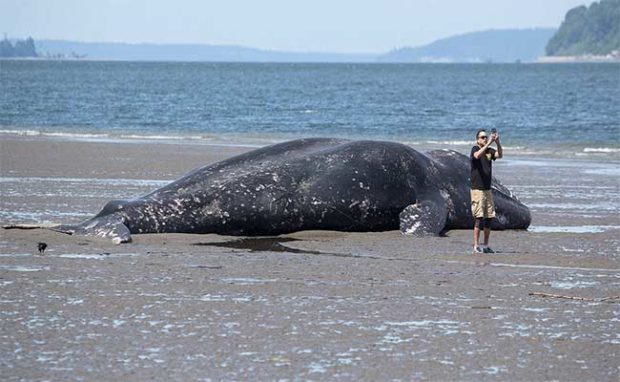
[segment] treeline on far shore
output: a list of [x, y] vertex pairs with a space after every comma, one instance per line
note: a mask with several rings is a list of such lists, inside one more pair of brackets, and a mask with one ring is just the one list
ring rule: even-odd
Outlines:
[[10, 42], [6, 36], [0, 43], [0, 57], [4, 58], [15, 57], [38, 57], [35, 46], [34, 40], [30, 37], [25, 40], [17, 40], [14, 45]]
[[620, 0], [602, 0], [594, 2], [588, 7], [583, 5], [572, 9], [568, 11], [559, 29], [548, 43], [545, 50], [548, 56], [606, 55], [618, 57], [620, 53]]

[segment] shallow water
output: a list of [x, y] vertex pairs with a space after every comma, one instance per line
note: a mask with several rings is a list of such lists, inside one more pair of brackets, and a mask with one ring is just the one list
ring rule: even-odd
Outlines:
[[[130, 198], [142, 195], [169, 183], [171, 181], [140, 179], [121, 179], [58, 177], [17, 177], [1, 176], [0, 181], [0, 220], [3, 224], [20, 223], [35, 223], [46, 224], [64, 222], [78, 222], [92, 216], [109, 200]], [[49, 203], [49, 199], [54, 199], [55, 203]]]
[[529, 226], [528, 231], [536, 233], [600, 233], [612, 230], [620, 230], [620, 226], [609, 225], [607, 226], [600, 226], [583, 225], [579, 226]]

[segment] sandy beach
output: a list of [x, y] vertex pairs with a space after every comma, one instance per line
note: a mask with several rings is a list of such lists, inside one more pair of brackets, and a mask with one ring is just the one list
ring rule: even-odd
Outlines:
[[[412, 238], [397, 231], [370, 233], [307, 231], [271, 238], [253, 238], [183, 234], [135, 235], [131, 244], [115, 245], [110, 241], [61, 234], [46, 230], [0, 230], [0, 375], [7, 381], [125, 380], [129, 381], [178, 380], [510, 380], [617, 381], [620, 374], [620, 218], [618, 214], [620, 187], [617, 158], [543, 158], [508, 153], [494, 168], [494, 174], [532, 209], [533, 220], [531, 230], [494, 232], [491, 241], [498, 254], [472, 255], [470, 230], [449, 231], [444, 237]], [[0, 140], [0, 224], [77, 222], [95, 214], [109, 200], [139, 196], [163, 185], [193, 169], [252, 149], [247, 147], [187, 143], [86, 141], [5, 135]], [[37, 254], [37, 242], [47, 242], [45, 254]]]

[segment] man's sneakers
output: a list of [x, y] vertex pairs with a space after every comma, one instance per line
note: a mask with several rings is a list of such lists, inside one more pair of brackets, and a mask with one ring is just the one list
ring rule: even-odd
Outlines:
[[485, 245], [480, 245], [478, 246], [474, 246], [473, 251], [474, 254], [487, 253], [495, 253], [495, 251], [489, 247]]

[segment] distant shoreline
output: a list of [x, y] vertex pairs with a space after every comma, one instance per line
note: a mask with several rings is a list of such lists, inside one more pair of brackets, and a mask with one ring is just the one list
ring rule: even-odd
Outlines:
[[331, 64], [398, 65], [427, 65], [431, 64], [444, 65], [458, 65], [462, 64], [469, 65], [509, 65], [546, 64], [587, 63], [620, 63], [620, 56], [604, 56], [585, 55], [581, 56], [543, 56], [533, 61], [496, 62], [492, 61], [433, 61], [393, 62], [371, 61], [278, 61], [230, 61], [208, 60], [201, 61], [177, 59], [163, 60], [139, 59], [128, 59], [93, 57], [0, 57], [0, 62], [5, 61], [60, 61], [83, 62], [149, 62], [153, 63], [162, 62], [176, 62], [199, 63], [222, 64]]
[[620, 52], [615, 51], [610, 54], [604, 55], [584, 55], [562, 56], [544, 56], [539, 58], [536, 62], [543, 63], [620, 63]]

